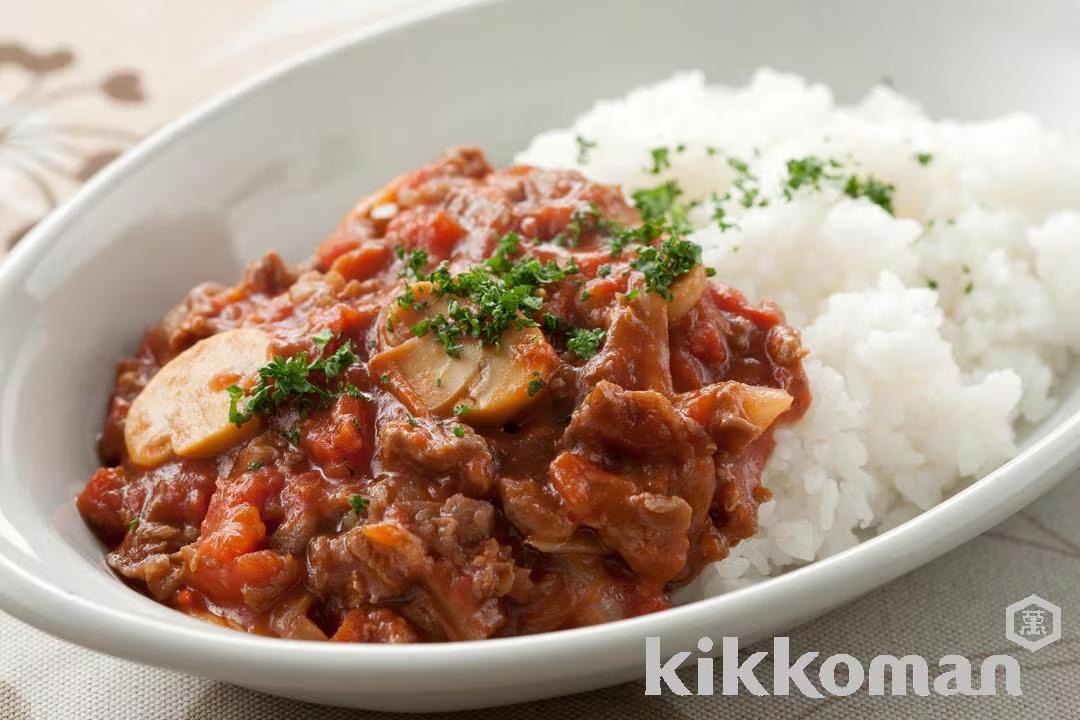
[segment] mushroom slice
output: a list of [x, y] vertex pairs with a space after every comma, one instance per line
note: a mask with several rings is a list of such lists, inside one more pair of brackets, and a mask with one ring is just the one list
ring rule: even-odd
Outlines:
[[369, 362], [369, 374], [391, 389], [401, 402], [413, 413], [419, 415], [429, 413], [449, 414], [457, 400], [465, 394], [467, 387], [479, 375], [481, 351], [479, 342], [471, 339], [464, 341], [459, 358], [451, 357], [440, 343], [429, 335], [421, 337], [414, 337], [375, 355]]
[[129, 458], [136, 464], [151, 467], [161, 464], [175, 454], [180, 457], [213, 456], [259, 431], [260, 423], [256, 417], [239, 427], [228, 419], [229, 398], [226, 387], [254, 373], [269, 360], [271, 337], [261, 330], [240, 328], [213, 335], [200, 341], [170, 361], [154, 375], [133, 402], [125, 421], [124, 436]]
[[411, 329], [418, 323], [447, 310], [448, 302], [447, 298], [435, 296], [431, 282], [421, 281], [410, 285], [407, 293], [408, 303], [403, 306], [397, 301], [389, 307], [385, 321], [379, 325], [379, 340], [382, 346], [395, 346], [408, 341], [415, 336]]
[[676, 323], [686, 315], [702, 295], [707, 283], [707, 277], [704, 268], [698, 264], [671, 286], [671, 298], [668, 302], [668, 317], [670, 323]]
[[417, 282], [410, 288], [411, 303], [404, 307], [396, 306], [387, 311], [387, 322], [380, 325], [380, 339], [383, 350], [370, 359], [369, 373], [390, 388], [402, 403], [414, 414], [450, 414], [457, 404], [468, 406], [461, 418], [471, 424], [498, 424], [506, 421], [539, 395], [559, 363], [557, 354], [537, 327], [515, 328], [506, 331], [497, 347], [483, 345], [478, 338], [466, 337], [460, 341], [461, 349], [456, 358], [449, 355], [446, 348], [429, 333], [417, 337], [410, 328], [447, 310], [450, 300], [434, 295], [430, 282]]
[[507, 421], [543, 391], [547, 381], [559, 365], [559, 358], [538, 328], [530, 327], [506, 331], [498, 348], [486, 347], [482, 355], [478, 379], [470, 387], [465, 403], [469, 408], [462, 419], [474, 425], [496, 425]]

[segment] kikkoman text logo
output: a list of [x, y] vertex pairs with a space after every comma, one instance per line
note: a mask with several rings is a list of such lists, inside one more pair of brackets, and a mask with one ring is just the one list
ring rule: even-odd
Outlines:
[[[818, 661], [819, 651], [805, 652], [792, 661], [789, 637], [773, 638], [771, 670], [763, 667], [771, 653], [764, 651], [754, 652], [740, 661], [738, 637], [722, 637], [720, 652], [720, 692], [724, 695], [737, 695], [744, 691], [757, 696], [800, 694], [812, 698], [851, 695], [865, 688], [869, 695], [976, 695], [997, 695], [1002, 689], [1010, 696], [1022, 695], [1019, 661], [1008, 655], [989, 655], [976, 668], [968, 658], [955, 654], [944, 655], [936, 661], [933, 674], [929, 662], [920, 655], [877, 655], [867, 665], [850, 654], [833, 654]], [[697, 661], [696, 686], [693, 694], [676, 671], [692, 656], [691, 652], [678, 652], [666, 659], [662, 658], [660, 637], [649, 636], [645, 645], [646, 695], [659, 695], [666, 691], [679, 695], [714, 695], [716, 690], [714, 643], [710, 637], [700, 637], [696, 647], [702, 654]], [[1062, 637], [1061, 607], [1033, 594], [1006, 607], [1006, 638], [1030, 651], [1038, 651]]]
[[[991, 655], [982, 660], [974, 677], [972, 661], [960, 655], [946, 655], [937, 660], [934, 675], [926, 659], [917, 655], [877, 655], [865, 666], [861, 660], [849, 654], [833, 654], [822, 659], [814, 673], [812, 669], [820, 653], [815, 651], [805, 652], [792, 661], [789, 637], [780, 636], [773, 639], [771, 671], [759, 668], [770, 653], [766, 651], [754, 652], [740, 662], [738, 637], [723, 637], [720, 656], [720, 693], [729, 696], [746, 692], [757, 696], [801, 694], [811, 698], [854, 695], [865, 687], [869, 695], [972, 695], [994, 695], [999, 693], [998, 678], [1003, 681], [1001, 689], [1010, 696], [1021, 696], [1019, 662], [1008, 655]], [[704, 656], [698, 659], [695, 691], [691, 691], [676, 672], [691, 656], [690, 652], [677, 652], [665, 661], [661, 656], [660, 637], [646, 637], [646, 695], [659, 695], [666, 691], [679, 695], [715, 695], [715, 658]], [[702, 637], [696, 645], [702, 654], [713, 652], [714, 644], [710, 637]]]

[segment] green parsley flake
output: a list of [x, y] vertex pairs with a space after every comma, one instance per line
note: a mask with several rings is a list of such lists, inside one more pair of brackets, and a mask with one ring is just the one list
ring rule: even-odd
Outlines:
[[667, 146], [650, 149], [650, 153], [652, 164], [647, 170], [650, 174], [657, 175], [665, 169], [671, 168], [670, 156], [670, 151]]
[[406, 254], [404, 247], [398, 246], [395, 251], [398, 257], [404, 261], [405, 266], [402, 272], [402, 276], [410, 280], [416, 280], [420, 278], [422, 274], [422, 270], [426, 267], [429, 261], [429, 257], [427, 252], [421, 249], [414, 250]]
[[701, 263], [702, 248], [695, 243], [675, 235], [670, 235], [657, 247], [650, 246], [642, 248], [637, 258], [631, 263], [631, 267], [642, 272], [645, 277], [647, 290], [661, 295], [666, 301], [671, 299], [670, 287], [679, 278]]
[[815, 189], [820, 189], [822, 180], [835, 180], [839, 176], [833, 171], [840, 166], [836, 160], [825, 160], [812, 156], [788, 160], [786, 165], [787, 176], [783, 184], [784, 197], [790, 201], [793, 196], [794, 192], [804, 187], [811, 187]]
[[575, 141], [577, 148], [577, 163], [580, 165], [588, 164], [590, 160], [590, 152], [597, 147], [597, 142], [591, 141], [580, 135], [575, 135]]
[[[235, 383], [226, 388], [230, 398], [229, 411], [229, 421], [239, 426], [250, 420], [255, 414], [269, 415], [285, 404], [295, 402], [302, 409], [334, 397], [335, 393], [323, 386], [326, 382], [335, 379], [358, 360], [351, 343], [349, 339], [329, 357], [308, 361], [307, 352], [303, 350], [290, 358], [276, 357], [259, 369], [257, 384], [247, 393]], [[312, 340], [322, 350], [328, 340], [323, 342], [321, 333]], [[323, 384], [313, 383], [322, 376]]]
[[895, 214], [892, 201], [895, 186], [883, 182], [871, 177], [861, 179], [851, 175], [844, 187], [844, 193], [853, 198], [864, 198], [877, 205], [890, 214]]
[[464, 427], [460, 424], [455, 424], [452, 431], [455, 436], [462, 439], [465, 435], [465, 431]]
[[544, 313], [542, 317], [544, 328], [551, 332], [555, 332], [564, 331], [566, 328], [566, 322], [562, 319], [550, 313]]
[[463, 404], [456, 404], [453, 409], [453, 414], [457, 416], [461, 416], [466, 414], [471, 410], [470, 406]]
[[529, 381], [527, 388], [528, 395], [531, 397], [535, 396], [545, 385], [544, 380], [538, 377]]
[[368, 507], [370, 503], [369, 499], [359, 494], [353, 494], [350, 499], [351, 510], [356, 516], [360, 516], [364, 510]]
[[137, 516], [128, 522], [127, 527], [128, 531], [132, 532], [137, 529], [140, 523], [140, 518]]
[[932, 162], [934, 157], [932, 153], [926, 152], [916, 153], [914, 157], [917, 163], [923, 166], [928, 166]]
[[247, 471], [255, 471], [263, 467], [265, 465], [260, 461], [251, 461], [247, 466]]
[[676, 181], [672, 180], [652, 188], [635, 190], [632, 194], [633, 203], [640, 211], [645, 221], [662, 221], [668, 217], [675, 205], [678, 197], [682, 194], [682, 190]]
[[561, 280], [579, 271], [572, 257], [561, 267], [555, 259], [544, 263], [534, 257], [524, 257], [516, 261], [509, 259], [520, 251], [519, 238], [510, 233], [500, 239], [495, 252], [486, 262], [455, 275], [451, 274], [448, 264], [444, 262], [425, 278], [431, 283], [436, 296], [450, 298], [445, 311], [413, 325], [412, 332], [419, 337], [430, 332], [451, 357], [459, 357], [464, 348], [462, 341], [467, 337], [479, 338], [486, 345], [498, 346], [506, 329], [538, 326], [534, 317], [541, 307], [544, 299], [538, 294], [541, 287]]
[[595, 355], [603, 345], [606, 337], [605, 330], [598, 328], [594, 329], [574, 328], [568, 332], [567, 349], [574, 353], [580, 359], [587, 360]]
[[368, 393], [363, 391], [355, 385], [350, 383], [346, 385], [345, 390], [350, 397], [357, 398], [370, 402], [374, 398]]

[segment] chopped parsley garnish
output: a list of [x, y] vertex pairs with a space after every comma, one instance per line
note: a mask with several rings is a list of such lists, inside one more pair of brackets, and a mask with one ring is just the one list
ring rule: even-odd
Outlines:
[[610, 235], [607, 245], [612, 258], [617, 258], [621, 256], [623, 250], [628, 246], [634, 244], [648, 244], [661, 235], [664, 230], [662, 222], [658, 221], [646, 221], [641, 225], [633, 228], [610, 223], [605, 223], [605, 228]]
[[460, 416], [464, 415], [470, 411], [470, 406], [463, 404], [456, 404], [453, 409], [453, 415]]
[[543, 379], [538, 377], [530, 380], [527, 386], [527, 391], [529, 396], [532, 397], [536, 395], [543, 388], [545, 384]]
[[[334, 397], [335, 393], [320, 384], [313, 383], [321, 376], [324, 382], [335, 379], [358, 359], [352, 348], [352, 341], [347, 340], [331, 356], [308, 361], [307, 351], [301, 351], [290, 358], [276, 357], [260, 368], [255, 386], [247, 393], [235, 383], [226, 388], [230, 398], [229, 411], [229, 421], [239, 426], [250, 420], [254, 415], [269, 415], [285, 404], [295, 401], [302, 409]], [[324, 334], [320, 333], [312, 339], [321, 351], [330, 339], [323, 340]]]
[[128, 531], [131, 532], [137, 529], [140, 523], [140, 518], [136, 516], [128, 522], [127, 527]]
[[388, 384], [389, 382], [389, 375], [385, 373], [383, 373], [380, 377], [379, 379], [381, 384]]
[[731, 189], [723, 195], [713, 193], [710, 198], [713, 206], [712, 218], [722, 232], [738, 227], [730, 218], [725, 204], [735, 199], [741, 207], [748, 209], [755, 206], [763, 207], [768, 204], [768, 200], [762, 198], [757, 176], [752, 173], [747, 162], [737, 157], [732, 156], [727, 158], [727, 163], [736, 173]]
[[714, 195], [713, 200], [715, 204], [714, 207], [712, 217], [721, 231], [726, 231], [737, 226], [728, 219], [726, 209], [719, 203], [723, 200]]
[[594, 356], [604, 344], [606, 334], [604, 330], [599, 328], [594, 329], [574, 328], [568, 332], [567, 348], [581, 359], [586, 360]]
[[[736, 176], [733, 182], [734, 191], [727, 194], [724, 199], [731, 198], [736, 191], [739, 196], [739, 204], [745, 208], [750, 208], [757, 204], [761, 206], [768, 204], [766, 200], [759, 200], [760, 190], [757, 176], [750, 171], [748, 163], [736, 157], [729, 157], [727, 161], [729, 166], [736, 171]], [[725, 229], [722, 225], [721, 229]]]
[[597, 147], [597, 142], [591, 141], [580, 135], [576, 135], [575, 140], [577, 147], [577, 163], [581, 165], [587, 164], [590, 159], [589, 152]]
[[914, 155], [916, 162], [921, 165], [925, 166], [929, 165], [932, 161], [934, 157], [932, 153], [926, 152], [920, 152]]
[[669, 148], [665, 146], [650, 149], [650, 153], [652, 164], [647, 170], [651, 174], [656, 175], [660, 174], [663, 170], [671, 167], [670, 157], [669, 156], [670, 152]]
[[334, 335], [332, 331], [328, 328], [327, 328], [312, 336], [312, 341], [316, 347], [322, 350], [333, 339]]
[[459, 357], [464, 348], [463, 340], [468, 337], [477, 338], [487, 345], [498, 346], [504, 332], [512, 327], [521, 328], [538, 326], [535, 317], [544, 300], [539, 294], [541, 286], [556, 282], [579, 272], [572, 257], [562, 267], [555, 259], [544, 263], [534, 257], [525, 257], [513, 262], [510, 258], [521, 251], [518, 236], [510, 232], [501, 238], [493, 255], [483, 264], [454, 275], [445, 261], [424, 279], [431, 282], [435, 296], [450, 298], [444, 311], [422, 321], [412, 327], [413, 335], [424, 336], [430, 332], [451, 357]]
[[844, 193], [853, 198], [864, 198], [877, 205], [890, 214], [894, 214], [892, 198], [896, 187], [871, 177], [861, 178], [851, 175], [844, 187]]
[[823, 159], [812, 156], [787, 160], [787, 175], [782, 184], [782, 191], [784, 198], [790, 201], [793, 197], [795, 192], [805, 187], [820, 190], [824, 182], [828, 182], [839, 188], [848, 196], [855, 199], [864, 198], [877, 205], [890, 214], [895, 214], [892, 202], [895, 186], [872, 177], [848, 176], [840, 171], [841, 163], [834, 159]]
[[597, 270], [597, 276], [603, 278], [608, 277], [611, 272], [611, 266], [606, 264], [598, 267]]
[[372, 400], [371, 395], [361, 390], [355, 385], [350, 383], [345, 386], [345, 391], [350, 397], [362, 399], [368, 401]]
[[492, 271], [498, 273], [505, 273], [511, 271], [513, 264], [511, 257], [520, 254], [520, 238], [515, 232], [509, 232], [498, 239], [496, 248], [492, 254], [485, 262]]
[[353, 494], [350, 499], [351, 510], [355, 515], [360, 516], [363, 511], [368, 507], [370, 503], [369, 499], [359, 494]]
[[686, 208], [677, 202], [683, 191], [675, 180], [671, 180], [653, 188], [634, 190], [631, 195], [634, 204], [639, 210], [646, 225], [668, 221], [673, 225], [681, 227], [687, 227], [686, 214]]
[[964, 288], [964, 294], [971, 294], [974, 288], [974, 284], [973, 281], [968, 281]]
[[291, 444], [295, 446], [299, 447], [300, 439], [300, 432], [298, 428], [294, 426], [284, 433]]
[[926, 283], [928, 288], [935, 290], [939, 289], [939, 284], [936, 279], [928, 278]]
[[801, 158], [788, 160], [786, 165], [787, 171], [787, 177], [784, 181], [783, 192], [786, 199], [790, 200], [794, 192], [803, 187], [811, 187], [815, 189], [820, 189], [822, 180], [834, 180], [839, 177], [834, 170], [840, 166], [836, 160], [825, 160], [812, 156]]
[[594, 203], [590, 203], [586, 209], [574, 211], [564, 231], [551, 240], [552, 244], [565, 245], [569, 247], [575, 247], [580, 244], [582, 232], [596, 225], [600, 215], [600, 210]]
[[671, 300], [670, 286], [680, 277], [701, 263], [702, 250], [700, 246], [677, 235], [669, 235], [658, 247], [648, 246], [641, 249], [637, 258], [631, 263], [631, 267], [642, 272], [645, 277], [647, 291], [659, 294], [666, 300]]
[[459, 438], [463, 438], [465, 434], [465, 428], [460, 424], [455, 424], [452, 431], [455, 436]]
[[401, 274], [409, 280], [417, 280], [421, 276], [423, 268], [428, 264], [429, 257], [426, 251], [419, 249], [407, 253], [403, 247], [399, 246], [395, 251], [398, 257], [404, 261], [405, 267]]
[[263, 467], [263, 463], [259, 461], [251, 461], [247, 466], [247, 471], [252, 472], [250, 471], [255, 471]]
[[544, 313], [543, 318], [543, 326], [550, 332], [564, 331], [566, 328], [566, 321], [550, 313]]

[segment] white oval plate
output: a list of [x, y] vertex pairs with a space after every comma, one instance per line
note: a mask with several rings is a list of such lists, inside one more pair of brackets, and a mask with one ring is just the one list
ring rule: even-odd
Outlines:
[[848, 102], [886, 75], [935, 113], [975, 119], [1018, 109], [1036, 111], [1060, 128], [1080, 115], [1080, 57], [1076, 42], [1080, 5], [1071, 2], [1017, 3], [826, 0], [817, 2], [591, 2], [548, 0], [541, 2], [489, 3], [398, 21], [303, 58], [163, 129], [99, 175], [71, 202], [38, 227], [0, 268], [0, 607], [45, 631], [107, 653], [308, 701], [378, 709], [429, 710], [486, 706], [574, 692], [632, 679], [643, 672], [643, 637], [662, 634], [666, 652], [692, 648], [699, 635], [738, 635], [746, 642], [783, 631], [919, 566], [1000, 521], [1045, 491], [1080, 459], [1080, 383], [1066, 382], [1064, 408], [1029, 437], [1021, 456], [923, 516], [828, 560], [727, 595], [619, 623], [530, 637], [422, 646], [338, 645], [267, 639], [211, 627], [153, 602], [121, 584], [104, 566], [102, 549], [82, 523], [71, 502], [97, 463], [92, 449], [117, 358], [134, 346], [140, 333], [197, 281], [234, 279], [244, 262], [273, 247], [295, 260], [308, 254], [357, 196], [457, 143], [479, 143], [501, 164], [539, 130], [565, 125], [593, 101], [686, 68], [703, 67], [713, 82], [744, 83], [761, 64], [794, 71], [829, 84]]

